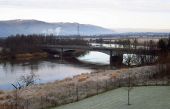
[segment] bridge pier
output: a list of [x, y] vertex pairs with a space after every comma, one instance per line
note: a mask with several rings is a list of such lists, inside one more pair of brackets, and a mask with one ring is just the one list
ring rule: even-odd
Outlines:
[[61, 47], [60, 56], [61, 62], [63, 59], [63, 47], [62, 49]]
[[113, 51], [111, 49], [110, 54], [110, 65], [121, 65], [123, 61], [123, 54], [113, 54]]

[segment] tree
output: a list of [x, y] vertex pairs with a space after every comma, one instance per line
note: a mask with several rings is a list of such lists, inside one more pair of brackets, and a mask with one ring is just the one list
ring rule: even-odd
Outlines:
[[19, 92], [18, 91], [23, 88], [36, 83], [34, 82], [36, 81], [38, 76], [36, 75], [32, 72], [30, 74], [25, 76], [21, 76], [20, 80], [15, 84], [12, 84], [12, 85], [15, 89], [15, 96], [14, 94], [15, 98], [15, 103], [17, 109], [19, 102]]
[[170, 35], [169, 33], [168, 43], [167, 47], [169, 51], [170, 49]]
[[135, 59], [134, 60], [135, 56], [134, 54], [128, 54], [124, 56], [124, 63], [129, 67], [134, 63]]
[[23, 87], [27, 87], [27, 86], [35, 84], [38, 78], [38, 76], [33, 72], [32, 71], [29, 75], [21, 76], [20, 80], [21, 82], [21, 86]]
[[29, 75], [25, 75], [20, 77], [19, 81], [15, 84], [12, 84], [12, 86], [16, 89], [21, 89], [30, 85], [31, 85], [35, 84], [38, 78], [37, 74], [36, 76], [35, 73], [31, 72]]
[[161, 50], [161, 51], [165, 52], [167, 48], [167, 44], [166, 44], [165, 40], [161, 39], [158, 41], [158, 48], [162, 49]]
[[11, 57], [15, 57], [16, 54], [26, 53], [43, 52], [45, 51], [42, 48], [42, 46], [47, 45], [80, 45], [89, 46], [89, 42], [85, 40], [78, 38], [73, 39], [69, 38], [65, 38], [61, 39], [62, 38], [57, 36], [51, 35], [39, 35], [35, 34], [29, 35], [18, 35], [20, 34], [14, 36], [10, 36], [4, 39], [5, 40], [0, 40], [0, 46], [1, 44], [3, 49], [8, 50], [8, 51]]
[[134, 50], [135, 49], [137, 49], [138, 41], [136, 37], [133, 41]]

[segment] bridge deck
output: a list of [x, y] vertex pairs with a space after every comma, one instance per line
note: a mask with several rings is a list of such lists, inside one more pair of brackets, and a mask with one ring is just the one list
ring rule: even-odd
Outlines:
[[72, 46], [68, 45], [46, 45], [44, 46], [43, 47], [43, 48], [50, 49], [70, 49], [74, 50], [78, 49], [92, 51], [102, 51], [111, 52], [109, 51], [115, 52], [119, 54], [142, 54], [153, 55], [157, 55], [161, 52], [160, 51], [159, 49], [151, 49], [153, 50], [149, 49], [145, 49], [141, 48], [140, 49], [126, 48], [119, 48], [103, 47], [87, 46], [80, 46], [70, 45]]

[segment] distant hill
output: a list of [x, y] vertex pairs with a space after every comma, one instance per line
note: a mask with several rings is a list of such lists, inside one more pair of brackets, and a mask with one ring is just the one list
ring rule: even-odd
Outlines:
[[86, 24], [70, 23], [49, 23], [41, 21], [35, 20], [26, 20], [16, 19], [18, 20], [14, 20], [0, 21], [0, 35], [1, 37], [5, 37], [10, 35], [21, 34], [46, 34], [63, 35], [77, 35], [78, 33], [78, 25], [79, 27], [79, 31], [80, 35], [93, 35], [108, 34], [112, 34], [115, 32], [112, 30], [101, 27], [93, 25]]

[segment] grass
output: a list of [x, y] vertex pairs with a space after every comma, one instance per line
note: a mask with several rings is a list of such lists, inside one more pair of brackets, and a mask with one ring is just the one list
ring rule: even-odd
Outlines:
[[114, 90], [88, 98], [78, 102], [69, 104], [68, 105], [64, 105], [56, 108], [51, 108], [54, 109], [170, 109], [170, 86], [149, 86], [147, 87], [135, 87], [130, 93], [130, 101], [131, 105], [128, 106], [127, 103], [127, 92], [126, 88], [121, 88]]

